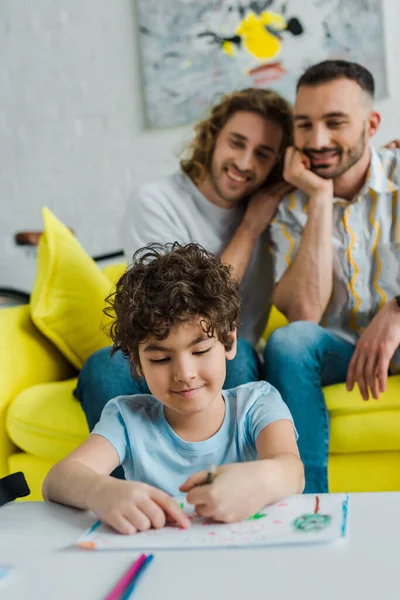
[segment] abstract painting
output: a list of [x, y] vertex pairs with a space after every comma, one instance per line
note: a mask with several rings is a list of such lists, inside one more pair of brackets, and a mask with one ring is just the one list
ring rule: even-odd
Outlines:
[[204, 116], [210, 105], [224, 93], [248, 87], [272, 88], [293, 102], [297, 79], [309, 65], [330, 58], [341, 58], [358, 62], [370, 69], [376, 80], [376, 98], [383, 98], [387, 93], [382, 8], [380, 0], [245, 0], [137, 0], [141, 63], [144, 89], [147, 123], [150, 128], [168, 127], [190, 123]]

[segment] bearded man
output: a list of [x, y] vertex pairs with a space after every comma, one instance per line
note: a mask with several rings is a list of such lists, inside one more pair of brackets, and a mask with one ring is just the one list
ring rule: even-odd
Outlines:
[[274, 332], [265, 349], [265, 378], [279, 390], [292, 413], [299, 435], [299, 447], [306, 473], [306, 492], [328, 492], [329, 417], [322, 391], [322, 385], [346, 382], [348, 391], [357, 383], [364, 400], [378, 397], [386, 388], [388, 373], [395, 372], [400, 365], [400, 226], [399, 182], [400, 178], [400, 150], [388, 148], [377, 151], [369, 142], [379, 127], [380, 116], [373, 107], [374, 81], [370, 72], [359, 64], [339, 60], [329, 60], [310, 67], [299, 80], [294, 110], [294, 145], [286, 150], [284, 178], [298, 189], [284, 198], [270, 227], [270, 232], [274, 253], [274, 303], [290, 322], [288, 326]]

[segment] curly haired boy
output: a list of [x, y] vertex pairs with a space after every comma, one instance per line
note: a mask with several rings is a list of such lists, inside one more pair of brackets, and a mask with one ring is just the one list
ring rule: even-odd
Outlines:
[[[190, 527], [189, 521], [173, 497], [184, 493], [199, 515], [225, 522], [245, 519], [267, 504], [303, 490], [304, 478], [296, 442], [296, 434], [291, 415], [276, 389], [264, 381], [246, 384], [230, 390], [222, 390], [226, 369], [226, 360], [232, 360], [236, 351], [236, 329], [239, 322], [240, 306], [239, 284], [218, 256], [193, 243], [183, 246], [176, 243], [165, 246], [151, 245], [137, 251], [132, 264], [118, 282], [115, 294], [109, 297], [108, 313], [115, 315], [111, 330], [115, 351], [120, 350], [129, 358], [135, 374], [145, 378], [151, 394], [118, 397], [108, 402], [97, 425], [84, 443], [50, 470], [42, 490], [46, 499], [94, 511], [100, 519], [122, 533], [129, 534], [165, 525], [169, 519], [184, 527]], [[124, 467], [126, 482], [108, 475], [120, 464]], [[212, 462], [217, 466], [213, 482], [207, 484], [207, 468]]]

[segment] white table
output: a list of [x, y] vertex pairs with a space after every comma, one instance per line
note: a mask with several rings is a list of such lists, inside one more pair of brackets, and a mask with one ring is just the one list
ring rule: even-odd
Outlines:
[[[175, 551], [156, 551], [153, 563], [140, 581], [134, 595], [136, 600], [292, 600], [400, 600], [400, 493], [377, 494], [352, 494], [350, 498], [347, 540], [335, 544], [321, 545], [275, 546], [256, 549], [226, 549]], [[4, 587], [0, 587], [0, 598], [10, 600], [101, 600], [131, 563], [136, 553], [111, 551], [84, 551], [73, 548], [74, 541], [95, 521], [93, 515], [53, 504], [37, 503], [13, 503], [0, 508], [0, 563], [15, 563], [14, 575]]]

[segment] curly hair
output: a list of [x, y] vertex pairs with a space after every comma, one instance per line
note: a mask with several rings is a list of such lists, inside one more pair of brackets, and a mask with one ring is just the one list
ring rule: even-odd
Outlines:
[[208, 118], [204, 119], [195, 126], [195, 135], [193, 141], [188, 147], [188, 157], [180, 161], [181, 169], [197, 184], [202, 181], [211, 167], [213, 153], [218, 135], [232, 115], [239, 111], [252, 112], [258, 114], [264, 118], [273, 121], [281, 127], [283, 133], [280, 151], [279, 160], [268, 177], [268, 181], [272, 183], [282, 179], [284, 154], [287, 147], [293, 144], [293, 120], [291, 106], [287, 101], [273, 90], [263, 89], [247, 88], [224, 96], [219, 104], [213, 107]]
[[173, 327], [200, 317], [203, 330], [210, 337], [215, 335], [228, 351], [233, 345], [232, 333], [238, 324], [240, 308], [239, 282], [231, 276], [231, 268], [223, 264], [219, 257], [195, 243], [184, 245], [174, 242], [165, 245], [154, 243], [140, 249], [134, 254], [132, 263], [118, 281], [115, 291], [106, 298], [107, 305], [103, 312], [112, 319], [110, 333], [113, 343], [113, 353], [120, 349], [131, 360], [136, 370], [140, 372], [139, 345], [152, 336], [159, 340], [165, 339]]

